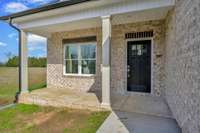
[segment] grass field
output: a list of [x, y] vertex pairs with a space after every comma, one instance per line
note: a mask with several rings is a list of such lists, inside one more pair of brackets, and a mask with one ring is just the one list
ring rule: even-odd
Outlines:
[[[95, 133], [100, 126], [107, 117], [110, 112], [92, 112], [88, 110], [79, 110], [64, 108], [43, 107], [35, 105], [17, 104], [13, 106], [5, 109], [0, 110], [0, 133]], [[5, 104], [12, 103], [14, 99], [15, 94], [18, 90], [18, 68], [12, 68], [0, 67], [0, 106]], [[46, 83], [46, 68], [29, 68], [29, 91], [40, 88], [45, 87]]]
[[0, 111], [0, 132], [3, 133], [95, 133], [100, 126], [109, 114], [109, 112], [93, 112], [86, 110], [81, 110], [65, 109], [49, 107], [42, 107], [35, 105], [29, 105], [19, 104], [17, 105]]
[[[7, 67], [0, 67], [0, 105], [9, 104], [7, 103], [12, 103], [14, 99], [15, 95], [18, 90], [18, 70], [17, 68]], [[30, 91], [35, 89], [42, 88], [46, 86], [46, 68], [29, 68], [29, 89]]]

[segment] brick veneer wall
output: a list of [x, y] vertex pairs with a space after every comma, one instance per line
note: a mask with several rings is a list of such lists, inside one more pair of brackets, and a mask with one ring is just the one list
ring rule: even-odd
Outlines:
[[116, 25], [112, 27], [112, 35], [111, 56], [111, 92], [114, 93], [120, 94], [124, 94], [126, 93], [127, 73], [127, 58], [126, 54], [127, 48], [126, 50], [127, 44], [125, 38], [125, 34], [131, 32], [136, 32], [149, 31], [153, 30], [154, 34], [153, 39], [153, 74], [153, 85], [152, 94], [155, 95], [160, 95], [161, 93], [162, 84], [163, 76], [163, 57], [162, 57], [164, 49], [163, 30], [163, 25], [164, 21], [150, 21], [146, 22], [142, 22], [127, 24]]
[[165, 96], [174, 116], [183, 130], [183, 133], [200, 133], [200, 0], [177, 0], [176, 3], [175, 9], [169, 13], [166, 22], [166, 32], [165, 71]]
[[[96, 90], [101, 90], [101, 73], [100, 69], [101, 63], [101, 39], [102, 37], [101, 32], [101, 28], [95, 28], [93, 29], [88, 29], [65, 32], [53, 33], [51, 37], [48, 40], [48, 53], [47, 76], [47, 81], [48, 87], [62, 87], [70, 89], [75, 89], [83, 91]], [[117, 94], [126, 94], [126, 79], [127, 81], [126, 74], [126, 45], [125, 34], [129, 32], [136, 32], [152, 30], [154, 31], [153, 43], [153, 56], [154, 60], [153, 65], [153, 84], [152, 95], [160, 95], [162, 86], [163, 74], [164, 73], [163, 68], [164, 68], [163, 63], [163, 56], [162, 58], [164, 47], [164, 21], [150, 21], [146, 22], [142, 22], [129, 24], [124, 24], [120, 25], [112, 26], [111, 63], [111, 92]], [[63, 48], [62, 39], [67, 38], [75, 38], [89, 36], [93, 36], [93, 34], [97, 36], [97, 72], [96, 76], [92, 77], [67, 76], [63, 76]]]
[[[100, 69], [101, 59], [101, 29], [99, 28], [96, 28], [92, 29], [88, 29], [65, 32], [53, 33], [51, 37], [51, 38], [48, 39], [48, 51], [47, 70], [47, 86], [50, 87], [62, 87], [68, 89], [75, 89], [81, 91], [93, 91], [101, 88], [101, 73]], [[91, 77], [75, 76], [67, 76], [63, 74], [63, 59], [64, 45], [61, 40], [65, 39], [86, 37], [89, 36], [96, 36], [97, 38], [97, 48], [96, 67], [96, 75]]]

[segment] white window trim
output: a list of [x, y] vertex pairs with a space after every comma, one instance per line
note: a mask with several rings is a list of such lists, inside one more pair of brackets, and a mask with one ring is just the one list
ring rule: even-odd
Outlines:
[[[96, 58], [97, 54], [97, 42], [86, 42], [82, 43], [74, 43], [64, 44], [64, 45], [63, 51], [64, 50], [63, 54], [64, 52], [63, 57], [63, 75], [68, 76], [81, 76], [86, 77], [95, 76], [96, 74], [96, 69], [97, 67], [96, 68], [97, 59], [96, 61], [97, 57]], [[80, 59], [81, 61], [80, 57], [81, 53], [80, 54], [81, 50], [80, 46], [83, 45], [88, 45], [88, 43], [93, 43], [90, 45], [95, 45], [96, 47], [95, 51], [96, 53], [96, 54], [95, 58], [93, 59], [85, 59], [88, 60], [95, 60], [95, 74], [82, 74], [81, 71], [82, 67], [80, 62], [79, 64]], [[73, 73], [66, 73], [66, 60], [67, 60], [69, 59], [65, 59], [66, 46], [74, 46], [75, 44], [78, 48], [78, 73], [77, 74]]]

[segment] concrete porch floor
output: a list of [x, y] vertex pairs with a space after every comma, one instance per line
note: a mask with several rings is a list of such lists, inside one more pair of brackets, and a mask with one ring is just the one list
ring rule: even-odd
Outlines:
[[99, 98], [100, 94], [96, 94], [99, 92], [94, 93], [90, 92], [86, 93], [72, 90], [60, 88], [42, 88], [44, 89], [35, 90], [29, 93], [24, 93], [20, 95], [18, 103], [33, 104], [35, 104], [45, 106], [61, 107], [65, 107], [77, 109], [81, 109], [98, 110], [102, 110]]
[[[100, 110], [104, 109], [101, 106], [101, 93], [100, 91], [96, 92], [83, 92], [72, 90], [61, 88], [44, 88], [42, 89], [36, 90], [29, 93], [25, 93], [20, 95], [19, 99], [19, 103], [34, 104], [42, 105], [45, 106], [66, 107], [80, 109]], [[172, 115], [168, 107], [168, 106], [163, 99], [159, 97], [155, 97], [148, 95], [143, 96], [141, 95], [135, 94], [137, 95], [130, 95], [126, 96], [122, 95], [113, 95], [111, 96], [111, 100], [112, 110], [141, 113], [153, 115], [167, 117], [171, 119]]]
[[157, 97], [149, 95], [133, 94], [134, 95], [122, 96], [119, 95], [117, 97], [116, 95], [111, 97], [112, 109], [116, 111], [120, 111], [131, 112], [140, 113], [150, 115], [160, 116], [169, 118], [173, 118], [172, 114], [167, 104], [163, 98], [159, 97]]

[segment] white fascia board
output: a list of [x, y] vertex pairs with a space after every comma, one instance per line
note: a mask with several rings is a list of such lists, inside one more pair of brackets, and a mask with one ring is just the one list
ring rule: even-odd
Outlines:
[[66, 14], [79, 11], [84, 10], [88, 10], [86, 9], [97, 7], [106, 5], [120, 2], [124, 0], [93, 0], [95, 1], [90, 1], [82, 3], [69, 6], [63, 7], [62, 7], [55, 9], [45, 11], [32, 14], [26, 15], [21, 17], [15, 18], [14, 17], [13, 22], [18, 23], [29, 21], [36, 20], [34, 19], [39, 19], [43, 18], [57, 16], [58, 14], [58, 16], [62, 14]]
[[164, 7], [171, 7], [175, 5], [174, 0], [127, 0], [129, 1], [124, 1], [120, 3], [114, 4], [105, 5], [97, 8], [97, 7], [75, 12], [68, 13], [62, 14], [64, 15], [59, 15], [52, 17], [48, 17], [46, 18], [33, 20], [28, 22], [20, 23], [17, 24], [20, 29], [26, 29], [38, 27], [47, 26], [64, 23], [70, 22], [87, 19], [101, 17], [101, 16], [112, 15], [121, 14], [131, 12], [135, 12], [144, 10], [153, 9]]

